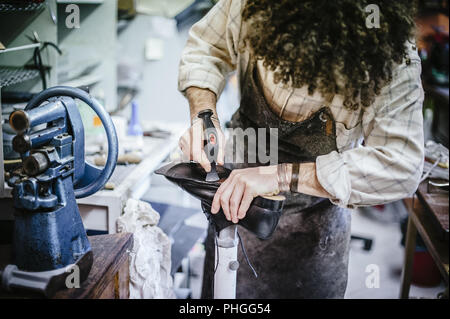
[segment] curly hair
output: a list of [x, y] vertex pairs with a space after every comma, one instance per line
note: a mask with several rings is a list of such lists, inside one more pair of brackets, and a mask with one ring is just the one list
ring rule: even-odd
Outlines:
[[[316, 90], [324, 94], [339, 94], [344, 96], [345, 108], [356, 109], [361, 105], [365, 107], [370, 106], [383, 87], [391, 81], [394, 66], [401, 63], [407, 55], [407, 41], [414, 37], [415, 27], [416, 2], [408, 0], [311, 0], [246, 0], [241, 18], [249, 24], [241, 50], [248, 48], [256, 59], [263, 60], [263, 65], [274, 73], [274, 82], [281, 82], [296, 88], [307, 86], [310, 95]], [[364, 10], [368, 4], [376, 4], [380, 9], [380, 28], [366, 28], [366, 19], [369, 14]]]

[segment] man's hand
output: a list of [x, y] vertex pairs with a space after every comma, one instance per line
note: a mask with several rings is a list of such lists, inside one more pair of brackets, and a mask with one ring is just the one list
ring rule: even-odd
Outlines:
[[[204, 150], [204, 127], [202, 119], [194, 119], [192, 124], [190, 128], [183, 134], [179, 141], [179, 146], [183, 153], [184, 157], [188, 160], [192, 160], [200, 164], [208, 173], [211, 169], [211, 165], [206, 154]], [[225, 140], [224, 135], [220, 127], [219, 123], [216, 119], [212, 119], [217, 131], [219, 147], [217, 159], [217, 165], [224, 165], [224, 156]]]
[[214, 112], [211, 118], [217, 131], [219, 147], [217, 159], [217, 164], [224, 165], [224, 160], [225, 138], [220, 126], [216, 111], [216, 94], [209, 90], [196, 87], [189, 87], [186, 91], [186, 96], [189, 102], [191, 118], [191, 126], [182, 136], [179, 141], [179, 146], [186, 160], [191, 160], [197, 162], [208, 172], [212, 169], [204, 149], [204, 129], [203, 121], [197, 117], [198, 113], [206, 109], [210, 109]]
[[258, 196], [263, 195], [271, 196], [279, 193], [277, 173], [277, 164], [270, 166], [263, 166], [259, 167], [233, 170], [230, 175], [221, 185], [217, 191], [213, 199], [211, 213], [216, 214], [222, 208], [227, 220], [237, 223], [240, 219], [244, 218], [249, 207], [253, 199]]

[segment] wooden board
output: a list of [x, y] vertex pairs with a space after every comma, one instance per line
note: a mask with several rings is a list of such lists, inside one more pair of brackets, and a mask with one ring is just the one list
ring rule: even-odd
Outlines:
[[80, 288], [65, 289], [57, 293], [53, 298], [58, 299], [127, 299], [129, 296], [129, 252], [132, 248], [133, 244], [133, 236], [129, 233], [121, 233], [117, 234], [103, 235], [89, 237], [94, 255], [94, 261], [91, 270], [87, 279], [82, 283]]
[[432, 222], [434, 223], [438, 235], [447, 240], [449, 239], [449, 195], [448, 191], [435, 187], [430, 185], [428, 189], [428, 179], [420, 184], [417, 193], [418, 197], [426, 210], [430, 214]]
[[411, 198], [407, 198], [403, 200], [408, 210], [409, 216], [412, 220], [432, 257], [440, 271], [443, 278], [447, 285], [449, 281], [449, 245], [448, 241], [443, 240], [440, 236], [436, 236], [437, 232], [430, 213], [426, 211], [420, 200]]

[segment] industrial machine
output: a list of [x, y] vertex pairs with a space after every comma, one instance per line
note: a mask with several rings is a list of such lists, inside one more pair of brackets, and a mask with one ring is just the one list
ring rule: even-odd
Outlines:
[[[76, 267], [80, 282], [87, 278], [93, 262], [91, 247], [78, 210], [76, 199], [92, 195], [103, 187], [113, 172], [117, 161], [118, 151], [118, 142], [113, 122], [103, 107], [85, 91], [69, 87], [53, 87], [38, 94], [28, 103], [24, 110], [16, 110], [9, 116], [9, 124], [16, 134], [12, 142], [14, 151], [20, 154], [22, 161], [20, 166], [6, 173], [7, 184], [11, 187], [15, 212], [13, 247], [13, 263], [0, 272], [1, 287], [9, 291], [16, 289], [34, 291], [50, 296], [60, 289], [67, 286], [66, 280]], [[86, 162], [84, 150], [85, 142], [83, 125], [75, 99], [79, 99], [91, 107], [102, 121], [108, 141], [108, 159], [103, 169], [98, 168]]]

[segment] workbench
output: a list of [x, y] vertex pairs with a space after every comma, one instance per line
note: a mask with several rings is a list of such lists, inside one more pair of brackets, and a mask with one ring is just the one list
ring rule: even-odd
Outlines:
[[162, 138], [144, 137], [144, 145], [142, 151], [143, 160], [139, 164], [126, 166], [122, 165], [117, 165], [115, 171], [110, 179], [116, 186], [113, 190], [104, 189], [86, 198], [77, 199], [78, 206], [86, 229], [100, 231], [104, 231], [111, 234], [116, 232], [116, 220], [121, 216], [124, 207], [128, 198], [140, 199], [149, 189], [151, 180], [151, 175], [171, 153], [177, 147], [179, 138], [186, 128], [183, 124], [166, 124], [167, 130], [171, 132], [170, 136], [166, 138]]
[[448, 205], [449, 203], [448, 192], [436, 190], [429, 192], [427, 180], [420, 185], [414, 197], [405, 199], [404, 202], [409, 215], [406, 235], [404, 264], [402, 272], [402, 277], [400, 293], [400, 298], [407, 299], [409, 296], [417, 234], [420, 234], [429, 252], [436, 264], [446, 285], [446, 293], [448, 298], [449, 270], [449, 252], [448, 229]]
[[[129, 253], [133, 246], [133, 235], [130, 233], [113, 234], [94, 236], [89, 237], [92, 248], [94, 259], [92, 267], [88, 277], [85, 281], [81, 283], [80, 288], [70, 288], [57, 292], [52, 299], [125, 299], [129, 298], [129, 284], [130, 280], [129, 273]], [[0, 290], [0, 298], [44, 298], [41, 296], [29, 294], [27, 295], [14, 293], [6, 293]]]

